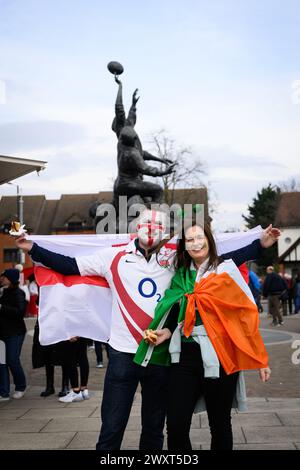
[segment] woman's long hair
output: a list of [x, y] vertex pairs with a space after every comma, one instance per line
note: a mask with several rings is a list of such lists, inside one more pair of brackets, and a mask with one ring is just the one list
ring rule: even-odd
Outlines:
[[190, 220], [183, 220], [183, 226], [181, 235], [178, 239], [177, 246], [177, 250], [174, 263], [175, 265], [175, 269], [177, 270], [183, 267], [185, 270], [189, 270], [193, 261], [185, 247], [185, 237], [186, 231], [190, 228], [194, 226], [200, 226], [204, 232], [208, 242], [209, 251], [209, 255], [208, 259], [209, 261], [207, 269], [217, 267], [220, 262], [220, 259], [218, 255], [215, 241], [209, 225], [210, 224], [206, 223], [202, 226], [196, 223], [196, 218], [194, 217]]

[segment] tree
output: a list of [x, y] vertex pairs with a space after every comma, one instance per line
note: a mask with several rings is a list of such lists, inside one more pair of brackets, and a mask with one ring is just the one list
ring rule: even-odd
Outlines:
[[[264, 229], [270, 224], [274, 224], [278, 207], [280, 194], [280, 188], [273, 186], [269, 183], [267, 187], [261, 189], [253, 200], [252, 204], [248, 205], [248, 209], [249, 215], [242, 215], [248, 228], [252, 228], [260, 224]], [[269, 248], [257, 262], [258, 265], [266, 267], [266, 266], [271, 265], [275, 262], [277, 255], [277, 243], [271, 248]]]
[[290, 178], [289, 180], [280, 182], [279, 185], [278, 185], [282, 193], [283, 192], [299, 192], [300, 190], [300, 179], [298, 178]]
[[195, 156], [191, 147], [187, 146], [178, 146], [173, 138], [171, 138], [163, 128], [161, 130], [152, 134], [150, 138], [150, 142], [153, 147], [153, 153], [160, 158], [170, 160], [177, 163], [174, 172], [161, 178], [164, 191], [164, 202], [171, 206], [174, 202], [175, 196], [175, 189], [183, 188], [187, 190], [186, 195], [186, 200], [188, 200], [189, 195], [189, 191], [192, 191], [192, 188], [203, 187], [204, 185], [201, 180], [201, 176], [205, 174], [204, 162], [199, 157]]

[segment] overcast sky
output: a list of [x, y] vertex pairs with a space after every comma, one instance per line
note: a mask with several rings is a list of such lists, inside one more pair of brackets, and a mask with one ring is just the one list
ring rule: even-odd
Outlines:
[[[146, 149], [150, 132], [165, 128], [180, 145], [191, 145], [194, 153], [206, 161], [207, 173], [203, 180], [211, 189], [213, 201], [217, 201], [217, 211], [214, 215], [215, 226], [220, 230], [243, 227], [242, 215], [258, 190], [269, 183], [274, 184], [299, 175], [300, 133], [300, 2], [296, 0], [158, 0], [145, 1], [68, 0], [0, 0], [0, 154], [39, 159], [48, 161], [46, 169], [39, 177], [34, 174], [15, 180], [26, 194], [45, 194], [49, 198], [59, 197], [63, 193], [85, 193], [111, 189], [113, 179], [116, 175], [116, 139], [111, 129], [117, 86], [107, 68], [109, 60], [118, 60], [124, 65], [123, 84], [124, 102], [128, 110], [134, 88], [139, 87], [138, 118], [136, 129]], [[14, 186], [2, 185], [0, 194], [15, 194]]]

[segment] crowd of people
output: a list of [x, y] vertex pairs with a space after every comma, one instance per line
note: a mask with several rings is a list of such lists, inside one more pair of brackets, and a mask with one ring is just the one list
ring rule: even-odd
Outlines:
[[[232, 449], [233, 441], [231, 421], [231, 407], [244, 408], [246, 397], [243, 370], [256, 369], [262, 381], [267, 381], [271, 373], [268, 356], [258, 329], [257, 310], [261, 310], [260, 295], [267, 296], [274, 323], [283, 324], [278, 309], [288, 288], [285, 280], [269, 267], [264, 284], [260, 287], [255, 276], [250, 274], [248, 285], [238, 268], [245, 262], [259, 258], [264, 250], [276, 242], [281, 232], [270, 226], [262, 232], [261, 238], [243, 248], [218, 256], [213, 235], [208, 225], [199, 225], [193, 218], [185, 225], [182, 235], [178, 240], [177, 251], [169, 267], [160, 263], [160, 254], [164, 247], [165, 215], [162, 211], [146, 210], [141, 214], [137, 228], [137, 237], [125, 247], [106, 248], [93, 255], [71, 258], [45, 249], [21, 236], [15, 241], [18, 247], [29, 253], [32, 260], [65, 275], [104, 276], [112, 291], [112, 323], [108, 349], [109, 360], [106, 372], [101, 410], [102, 425], [96, 449], [101, 450], [120, 450], [137, 386], [142, 385], [142, 425], [139, 448], [143, 450], [160, 450], [163, 446], [163, 429], [167, 417], [168, 449], [173, 450], [191, 450], [189, 432], [193, 413], [206, 410], [208, 415], [212, 449]], [[46, 397], [54, 393], [54, 367], [59, 364], [62, 369], [62, 388], [59, 400], [66, 403], [89, 399], [88, 385], [89, 367], [87, 359], [87, 338], [78, 336], [51, 346], [39, 345], [37, 320], [33, 344], [33, 367], [45, 367], [46, 387], [41, 396]], [[9, 399], [8, 369], [11, 371], [15, 385], [14, 398], [22, 398], [26, 389], [26, 380], [20, 361], [20, 354], [26, 330], [24, 319], [26, 308], [25, 294], [18, 286], [19, 277], [15, 269], [4, 271], [1, 277], [2, 293], [0, 300], [0, 338], [8, 345], [6, 363], [0, 366], [0, 394], [2, 399]], [[120, 284], [129, 297], [128, 313], [139, 322], [137, 315], [144, 316], [143, 329], [153, 329], [156, 337], [153, 344], [144, 339], [138, 341], [130, 329], [119, 306]], [[155, 283], [159, 303], [149, 295], [137, 295], [136, 286], [145, 276]], [[95, 343], [98, 367], [103, 366], [101, 345]], [[298, 293], [295, 297], [295, 311], [299, 310]], [[248, 328], [252, 335], [244, 334], [243, 328]], [[299, 284], [298, 277], [295, 282], [297, 293]]]
[[268, 299], [268, 313], [272, 318], [271, 326], [280, 326], [284, 324], [283, 316], [297, 314], [300, 310], [300, 274], [298, 271], [293, 275], [286, 273], [276, 273], [274, 266], [268, 266], [266, 269], [266, 276], [260, 277], [252, 270], [249, 271], [249, 286], [250, 288], [260, 313], [264, 312], [261, 300], [263, 298]]

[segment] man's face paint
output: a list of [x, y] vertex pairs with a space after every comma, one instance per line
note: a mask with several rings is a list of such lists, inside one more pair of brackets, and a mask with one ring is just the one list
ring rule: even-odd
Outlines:
[[140, 218], [139, 224], [137, 226], [137, 232], [138, 238], [144, 246], [151, 248], [157, 246], [160, 241], [161, 241], [166, 230], [165, 214], [161, 212], [152, 210], [148, 210], [143, 212]]

